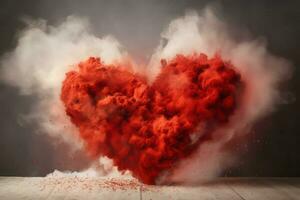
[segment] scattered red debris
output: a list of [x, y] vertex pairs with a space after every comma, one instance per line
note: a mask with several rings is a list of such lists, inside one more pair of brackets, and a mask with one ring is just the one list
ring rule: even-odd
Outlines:
[[75, 189], [86, 190], [92, 191], [93, 190], [97, 190], [106, 189], [115, 191], [118, 190], [143, 190], [141, 191], [155, 190], [154, 188], [148, 187], [138, 181], [138, 180], [134, 179], [130, 179], [108, 178], [103, 178], [81, 177], [71, 177], [65, 176], [67, 177], [46, 177], [41, 180], [38, 184], [40, 188], [40, 190], [44, 190], [55, 187], [57, 190], [61, 190], [63, 191]]

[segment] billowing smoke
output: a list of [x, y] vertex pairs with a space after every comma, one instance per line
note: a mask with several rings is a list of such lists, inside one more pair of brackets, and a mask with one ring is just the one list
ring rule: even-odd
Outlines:
[[35, 121], [40, 131], [48, 134], [58, 139], [62, 139], [69, 143], [76, 148], [80, 147], [81, 143], [73, 132], [76, 130], [66, 117], [63, 106], [59, 98], [60, 94], [61, 85], [67, 71], [72, 69], [72, 65], [90, 56], [99, 56], [108, 63], [126, 57], [126, 52], [122, 51], [119, 43], [114, 38], [109, 36], [102, 38], [98, 38], [89, 32], [89, 24], [85, 19], [81, 19], [74, 17], [68, 17], [64, 22], [55, 27], [47, 24], [45, 20], [29, 21], [27, 19], [28, 27], [20, 33], [16, 49], [12, 52], [8, 53], [1, 58], [1, 77], [6, 83], [19, 88], [22, 95], [34, 95], [38, 98], [32, 111], [26, 118]]
[[[28, 22], [27, 28], [20, 33], [16, 49], [4, 55], [1, 61], [1, 77], [6, 83], [19, 88], [22, 94], [37, 96], [36, 104], [27, 118], [36, 122], [39, 129], [52, 137], [63, 140], [76, 148], [85, 148], [96, 160], [103, 155], [112, 158], [120, 170], [128, 170], [145, 183], [160, 183], [173, 182], [194, 183], [214, 177], [234, 163], [237, 155], [229, 146], [237, 140], [244, 138], [258, 120], [273, 111], [280, 100], [279, 85], [289, 74], [289, 65], [286, 60], [274, 56], [267, 52], [265, 41], [248, 38], [236, 40], [233, 36], [239, 33], [217, 18], [210, 9], [205, 9], [201, 16], [194, 12], [188, 12], [184, 17], [174, 20], [162, 34], [162, 40], [146, 67], [137, 67], [115, 38], [111, 36], [100, 38], [93, 35], [86, 20], [70, 17], [58, 26], [51, 26], [42, 20]], [[153, 125], [158, 115], [164, 115], [156, 129], [164, 128], [161, 124], [184, 123], [194, 123], [193, 125], [186, 125], [184, 131], [173, 130], [177, 133], [192, 134], [187, 137], [178, 135], [179, 144], [173, 141], [161, 143], [164, 147], [172, 143], [175, 147], [169, 148], [163, 147], [170, 155], [160, 155], [150, 150], [145, 154], [132, 150], [128, 153], [122, 146], [108, 147], [104, 140], [111, 135], [104, 132], [117, 133], [126, 129], [116, 130], [112, 129], [125, 120], [129, 121], [131, 116], [139, 117], [135, 106], [143, 104], [152, 114], [146, 117]], [[84, 81], [94, 81], [94, 87], [90, 87], [89, 94], [94, 103], [107, 111], [97, 110], [96, 119], [85, 114], [91, 114], [92, 104], [79, 104], [90, 100], [79, 90]], [[157, 158], [160, 165], [150, 169], [151, 174], [146, 176], [146, 168], [130, 165], [139, 163], [134, 159], [142, 157], [151, 166]], [[135, 107], [130, 106], [130, 111], [119, 108], [124, 100], [133, 94], [138, 101], [133, 103]], [[153, 108], [155, 102], [164, 97], [171, 103], [176, 100], [178, 104], [172, 105], [162, 103], [159, 108]], [[135, 93], [129, 89], [124, 89], [131, 79], [141, 88]], [[140, 145], [144, 146], [136, 136], [128, 145], [123, 139], [118, 142], [124, 146]], [[103, 127], [100, 134], [90, 135], [98, 123], [103, 124], [111, 121]], [[211, 91], [222, 94], [214, 98], [213, 93], [202, 94], [205, 87], [212, 87]], [[108, 152], [118, 148], [123, 151], [118, 153], [118, 159], [114, 159], [115, 152]], [[205, 96], [214, 104], [206, 105], [201, 95]], [[144, 134], [148, 136], [156, 134], [147, 129]], [[174, 110], [174, 113], [162, 114], [163, 110]], [[147, 148], [157, 145], [149, 140]], [[184, 121], [180, 117], [172, 118], [178, 114], [185, 116]], [[93, 121], [92, 126], [80, 122]], [[109, 95], [114, 96], [118, 103], [112, 98], [104, 99]], [[132, 161], [124, 165], [127, 156]], [[106, 75], [99, 75], [99, 70], [105, 71]], [[178, 96], [173, 90], [179, 90], [182, 94]], [[197, 85], [196, 89], [190, 90], [191, 85]], [[152, 100], [150, 106], [143, 101]], [[175, 63], [180, 64], [172, 71]], [[154, 95], [157, 90], [162, 96]], [[130, 133], [133, 127], [126, 127]], [[85, 62], [90, 57], [98, 57], [101, 59], [92, 58]], [[79, 98], [73, 102], [74, 95]], [[224, 101], [228, 95], [231, 100]], [[190, 108], [186, 101], [193, 104]], [[118, 78], [117, 74], [121, 74], [123, 78]], [[76, 111], [85, 111], [82, 115]], [[212, 109], [214, 114], [208, 114]], [[197, 100], [190, 97], [197, 96]], [[178, 106], [181, 100], [182, 105]], [[208, 71], [215, 75], [210, 75]]]
[[243, 92], [240, 76], [229, 64], [222, 61], [218, 56], [209, 60], [205, 54], [188, 56], [178, 55], [173, 59], [169, 61], [162, 60], [162, 70], [151, 85], [141, 75], [132, 73], [121, 65], [108, 66], [102, 63], [100, 59], [92, 57], [78, 65], [79, 69], [68, 72], [63, 83], [61, 98], [65, 105], [67, 114], [79, 130], [81, 138], [85, 141], [87, 153], [96, 158], [103, 155], [113, 159], [119, 170], [130, 170], [134, 176], [146, 183], [151, 184], [157, 183], [157, 180], [163, 172], [165, 176], [169, 176], [170, 171], [181, 160], [192, 155], [198, 147], [207, 141], [212, 140], [211, 134], [227, 123], [234, 112]]

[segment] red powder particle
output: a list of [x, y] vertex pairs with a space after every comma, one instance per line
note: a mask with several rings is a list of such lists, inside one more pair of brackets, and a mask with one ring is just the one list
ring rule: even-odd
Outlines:
[[[61, 99], [64, 103], [67, 114], [79, 130], [81, 138], [85, 141], [87, 152], [95, 158], [103, 155], [111, 158], [119, 170], [129, 170], [141, 181], [148, 184], [153, 184], [162, 172], [170, 171], [178, 161], [192, 154], [199, 145], [210, 138], [211, 133], [219, 126], [226, 124], [236, 107], [240, 90], [238, 90], [241, 84], [240, 76], [231, 65], [223, 61], [218, 55], [209, 60], [205, 54], [187, 56], [179, 55], [168, 62], [162, 59], [162, 68], [160, 73], [152, 84], [148, 83], [145, 77], [131, 72], [119, 66], [109, 66], [102, 63], [99, 58], [92, 57], [78, 65], [78, 71], [72, 71], [68, 72], [62, 86]], [[201, 124], [206, 126], [198, 126]]]

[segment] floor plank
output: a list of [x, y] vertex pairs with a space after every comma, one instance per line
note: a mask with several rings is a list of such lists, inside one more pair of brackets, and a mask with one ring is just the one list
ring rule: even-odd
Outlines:
[[146, 186], [146, 188], [143, 192], [143, 200], [154, 200], [158, 199], [163, 200], [168, 199], [177, 200], [182, 199], [197, 200], [201, 199], [206, 200], [241, 200], [241, 198], [235, 193], [226, 185], [221, 181], [217, 181], [209, 184], [204, 184], [200, 186], [192, 186], [188, 187], [178, 186]]
[[42, 186], [40, 186], [40, 183], [43, 182], [44, 178], [37, 177], [31, 178], [27, 178], [13, 177], [15, 178], [4, 179], [0, 179], [0, 199], [10, 200], [11, 198], [12, 200], [19, 199], [38, 200], [42, 200], [47, 199], [50, 195], [54, 187], [55, 186], [52, 186], [45, 188]]
[[144, 185], [136, 181], [125, 179], [114, 179], [79, 177], [32, 177], [28, 178], [18, 177], [0, 177], [0, 200], [25, 200], [23, 199], [34, 200], [57, 200], [106, 199], [115, 200], [119, 199], [142, 200], [158, 200], [170, 199], [174, 200], [187, 199], [191, 200], [195, 199], [212, 200], [267, 200], [281, 200], [290, 199], [295, 200], [300, 199], [300, 178], [235, 178], [220, 178], [208, 183], [196, 186], [152, 186]]
[[242, 178], [238, 179], [229, 179], [227, 185], [232, 188], [232, 190], [242, 197], [242, 199], [247, 200], [260, 200], [258, 199], [265, 200], [287, 200], [292, 199], [292, 198], [282, 191], [277, 189], [272, 186], [266, 181], [268, 179], [260, 178]]
[[270, 178], [272, 179], [267, 179], [265, 180], [269, 185], [275, 189], [283, 192], [287, 196], [291, 199], [298, 200], [296, 199], [300, 199], [300, 179], [296, 178]]

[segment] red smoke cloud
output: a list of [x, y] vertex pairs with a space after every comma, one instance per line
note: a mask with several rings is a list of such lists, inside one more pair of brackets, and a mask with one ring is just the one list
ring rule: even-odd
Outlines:
[[209, 60], [205, 54], [187, 56], [179, 55], [169, 61], [161, 60], [162, 69], [152, 84], [148, 83], [146, 78], [120, 66], [105, 65], [100, 59], [91, 57], [86, 61], [79, 63], [78, 69], [68, 72], [62, 86], [61, 99], [64, 103], [67, 114], [79, 130], [80, 136], [85, 142], [86, 149], [93, 157], [106, 156], [112, 159], [119, 170], [129, 170], [136, 177], [144, 183], [155, 184], [160, 175], [169, 175], [179, 161], [189, 156], [204, 142], [211, 139], [211, 133], [217, 128], [227, 123], [229, 118], [235, 110], [242, 92], [242, 83], [240, 75], [230, 64], [223, 61], [218, 55]]

